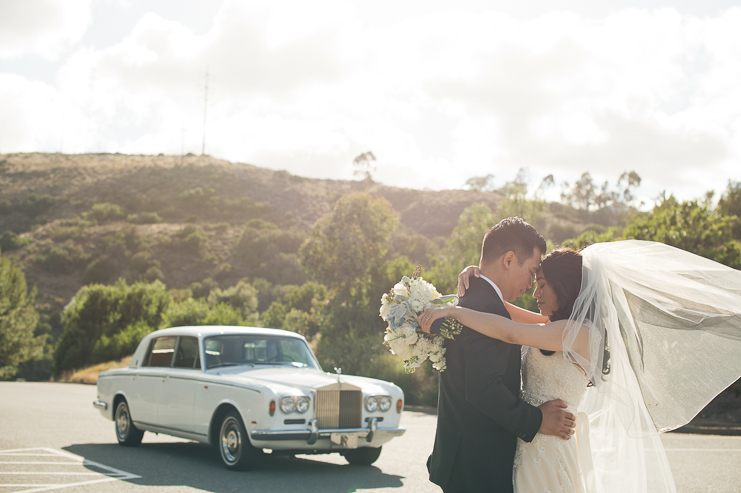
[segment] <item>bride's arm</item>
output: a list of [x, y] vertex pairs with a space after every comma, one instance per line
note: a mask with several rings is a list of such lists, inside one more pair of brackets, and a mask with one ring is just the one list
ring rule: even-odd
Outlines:
[[548, 317], [530, 311], [516, 306], [508, 302], [505, 302], [505, 307], [509, 313], [513, 321], [522, 324], [545, 324], [549, 322]]
[[[433, 321], [442, 318], [454, 318], [458, 320], [464, 325], [484, 335], [512, 344], [524, 345], [551, 351], [563, 351], [562, 341], [563, 333], [567, 323], [566, 319], [541, 325], [534, 325], [520, 324], [499, 315], [476, 311], [461, 307], [442, 307], [428, 310], [421, 315], [418, 320], [423, 331], [428, 332]], [[573, 347], [578, 353], [587, 358], [589, 357], [588, 344], [588, 330], [580, 330]]]

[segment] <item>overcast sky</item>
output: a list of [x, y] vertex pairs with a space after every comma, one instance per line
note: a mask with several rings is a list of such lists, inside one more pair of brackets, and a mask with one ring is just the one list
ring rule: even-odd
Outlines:
[[494, 174], [497, 186], [513, 179], [519, 168], [526, 168], [533, 186], [550, 173], [560, 185], [589, 171], [596, 180], [615, 182], [623, 171], [635, 170], [644, 180], [639, 192], [648, 201], [664, 189], [684, 199], [700, 198], [708, 189], [723, 190], [729, 179], [741, 181], [741, 9], [724, 0], [446, 1], [375, 1], [0, 0], [0, 152], [117, 152], [135, 154], [202, 153], [206, 72], [208, 87], [205, 151], [212, 156], [312, 177], [353, 180], [353, 157], [370, 150], [377, 158], [373, 179], [394, 186], [437, 189], [460, 188], [470, 177]]

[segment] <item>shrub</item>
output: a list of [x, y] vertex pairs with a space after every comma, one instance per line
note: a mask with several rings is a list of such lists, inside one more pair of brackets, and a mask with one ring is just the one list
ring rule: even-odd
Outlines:
[[100, 283], [105, 284], [109, 282], [119, 271], [119, 266], [117, 261], [105, 255], [104, 255], [92, 261], [88, 266], [84, 274], [83, 279], [84, 284]]
[[4, 231], [0, 236], [0, 251], [6, 252], [18, 249], [24, 247], [32, 242], [32, 238], [22, 238], [18, 236], [15, 232], [9, 231]]
[[145, 251], [141, 251], [134, 255], [129, 262], [129, 268], [133, 273], [137, 274], [142, 275], [147, 272], [149, 268], [161, 266], [158, 260], [152, 258], [150, 253]]
[[76, 239], [80, 237], [82, 232], [81, 227], [77, 226], [60, 226], [53, 231], [52, 235], [55, 240], [59, 240], [61, 241], [71, 239]]
[[138, 224], [153, 224], [162, 222], [160, 215], [155, 212], [141, 212], [143, 213], [131, 214], [127, 216], [127, 221], [131, 223]]
[[[132, 345], [138, 344], [139, 340], [134, 341], [143, 331], [144, 325], [153, 331], [162, 325], [163, 316], [172, 302], [165, 285], [160, 282], [127, 284], [122, 278], [114, 286], [106, 286], [95, 284], [82, 287], [62, 313], [62, 321], [63, 331], [58, 341], [54, 356], [55, 368], [57, 372], [80, 368], [112, 359], [119, 359], [130, 354]], [[127, 334], [116, 336], [125, 330]], [[105, 353], [96, 352], [105, 348]], [[136, 329], [128, 328], [135, 325]]]
[[47, 272], [54, 275], [68, 274], [85, 265], [90, 257], [81, 247], [75, 244], [71, 239], [60, 245], [54, 244], [46, 244], [41, 253], [36, 257], [35, 261]]
[[205, 298], [208, 296], [212, 289], [218, 288], [218, 283], [211, 278], [207, 278], [200, 282], [195, 282], [190, 284], [189, 288], [191, 291], [194, 299]]
[[95, 203], [90, 212], [83, 214], [83, 217], [97, 221], [98, 223], [102, 223], [120, 220], [126, 217], [125, 213], [121, 207], [115, 204], [109, 203]]
[[173, 238], [171, 246], [175, 249], [188, 254], [204, 257], [207, 255], [208, 236], [200, 227], [188, 223], [185, 227], [173, 234]]
[[94, 355], [94, 359], [99, 362], [103, 362], [120, 359], [124, 356], [133, 354], [138, 346], [139, 342], [148, 334], [155, 329], [149, 326], [147, 322], [142, 320], [138, 320], [122, 329], [121, 331], [110, 336], [103, 334], [93, 347], [92, 351]]
[[163, 326], [169, 327], [182, 326], [215, 325], [244, 325], [244, 321], [241, 315], [240, 311], [224, 303], [212, 306], [203, 299], [197, 300], [191, 298], [180, 303], [173, 304], [164, 317]]
[[146, 271], [142, 277], [142, 279], [149, 282], [160, 281], [164, 281], [165, 277], [164, 274], [160, 268], [156, 266], [152, 266]]
[[279, 229], [275, 224], [261, 220], [253, 220], [247, 223], [239, 243], [235, 251], [234, 259], [247, 269], [250, 276], [276, 279], [280, 279], [282, 284], [301, 284], [307, 279], [301, 267], [296, 254], [306, 235], [300, 231]]
[[53, 197], [49, 195], [40, 195], [35, 193], [31, 193], [19, 201], [15, 204], [15, 209], [29, 217], [36, 217], [48, 211], [54, 203], [55, 201]]
[[258, 302], [256, 289], [246, 281], [242, 280], [234, 286], [226, 289], [215, 288], [209, 294], [207, 300], [211, 306], [216, 306], [222, 303], [226, 304], [240, 311], [243, 317], [246, 317], [257, 310]]

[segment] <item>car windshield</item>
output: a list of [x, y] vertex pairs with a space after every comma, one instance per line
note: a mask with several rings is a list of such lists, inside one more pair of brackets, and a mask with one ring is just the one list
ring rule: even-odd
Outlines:
[[320, 368], [312, 352], [303, 340], [289, 337], [258, 335], [222, 335], [208, 338], [204, 340], [206, 368], [243, 365], [283, 365], [301, 368]]

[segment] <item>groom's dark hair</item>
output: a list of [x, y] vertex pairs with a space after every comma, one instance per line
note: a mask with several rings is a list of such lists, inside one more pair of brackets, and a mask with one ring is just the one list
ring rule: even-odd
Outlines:
[[481, 258], [481, 265], [494, 261], [509, 251], [513, 251], [517, 256], [520, 265], [533, 255], [533, 251], [536, 246], [544, 254], [547, 249], [545, 239], [537, 232], [533, 226], [518, 217], [508, 217], [501, 221], [487, 232], [483, 240]]

